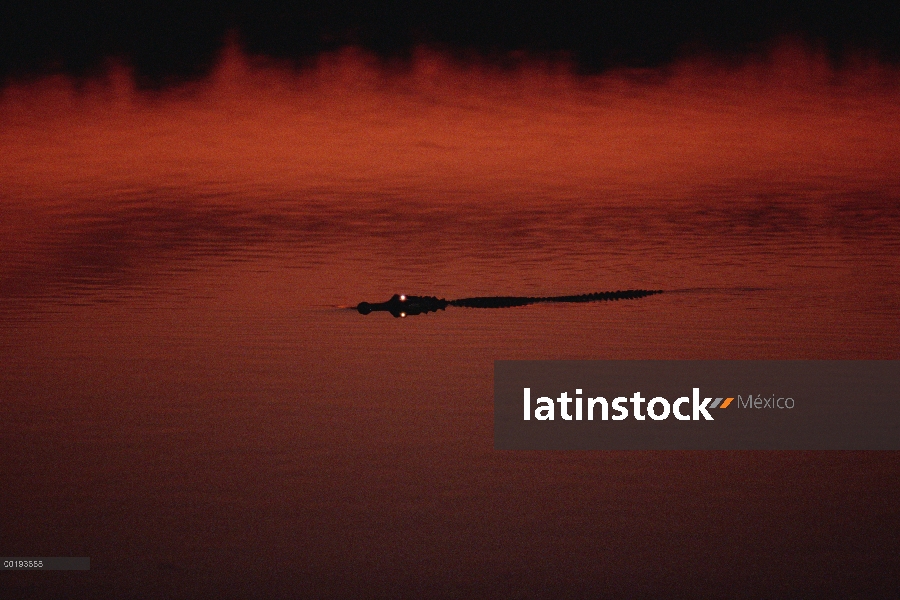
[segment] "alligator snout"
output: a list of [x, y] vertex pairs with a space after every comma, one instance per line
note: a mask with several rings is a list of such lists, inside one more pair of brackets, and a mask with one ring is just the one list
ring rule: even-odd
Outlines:
[[450, 303], [446, 300], [430, 296], [409, 296], [402, 294], [394, 294], [389, 301], [378, 303], [361, 302], [357, 307], [358, 312], [365, 315], [375, 311], [382, 311], [391, 313], [395, 317], [403, 317], [442, 310]]

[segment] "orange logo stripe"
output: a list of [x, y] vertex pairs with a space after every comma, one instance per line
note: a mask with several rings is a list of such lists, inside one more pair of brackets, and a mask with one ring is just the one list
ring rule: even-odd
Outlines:
[[719, 408], [723, 408], [721, 409], [727, 408], [734, 398], [730, 397], [728, 398], [726, 398], [726, 399]]

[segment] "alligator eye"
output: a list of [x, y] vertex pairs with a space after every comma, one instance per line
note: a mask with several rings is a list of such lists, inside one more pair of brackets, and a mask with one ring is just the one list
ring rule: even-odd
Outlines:
[[401, 317], [405, 317], [407, 316], [405, 312], [401, 312], [400, 315]]
[[406, 295], [400, 295], [400, 298], [399, 298], [401, 302], [405, 302], [407, 298], [406, 299]]

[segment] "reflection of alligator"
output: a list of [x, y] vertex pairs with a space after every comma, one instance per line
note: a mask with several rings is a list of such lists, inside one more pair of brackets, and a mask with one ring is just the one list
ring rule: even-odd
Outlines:
[[575, 303], [635, 299], [661, 293], [663, 290], [625, 290], [578, 295], [547, 297], [525, 297], [503, 296], [478, 297], [453, 300], [447, 300], [431, 296], [422, 296], [394, 295], [389, 301], [373, 304], [362, 301], [357, 307], [358, 312], [365, 315], [375, 311], [389, 312], [395, 317], [403, 317], [443, 310], [448, 306], [454, 306], [470, 308], [504, 308], [522, 306], [538, 303]]

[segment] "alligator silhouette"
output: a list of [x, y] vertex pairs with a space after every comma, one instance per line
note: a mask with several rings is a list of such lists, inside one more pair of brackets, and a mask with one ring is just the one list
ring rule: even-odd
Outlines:
[[419, 296], [395, 294], [388, 301], [380, 303], [361, 302], [357, 307], [358, 312], [364, 315], [377, 311], [388, 312], [396, 318], [422, 314], [443, 310], [448, 306], [471, 308], [508, 308], [540, 303], [579, 303], [635, 299], [662, 293], [662, 290], [645, 290], [637, 289], [564, 296], [537, 297], [495, 296], [466, 298], [454, 300], [448, 300], [430, 296]]

